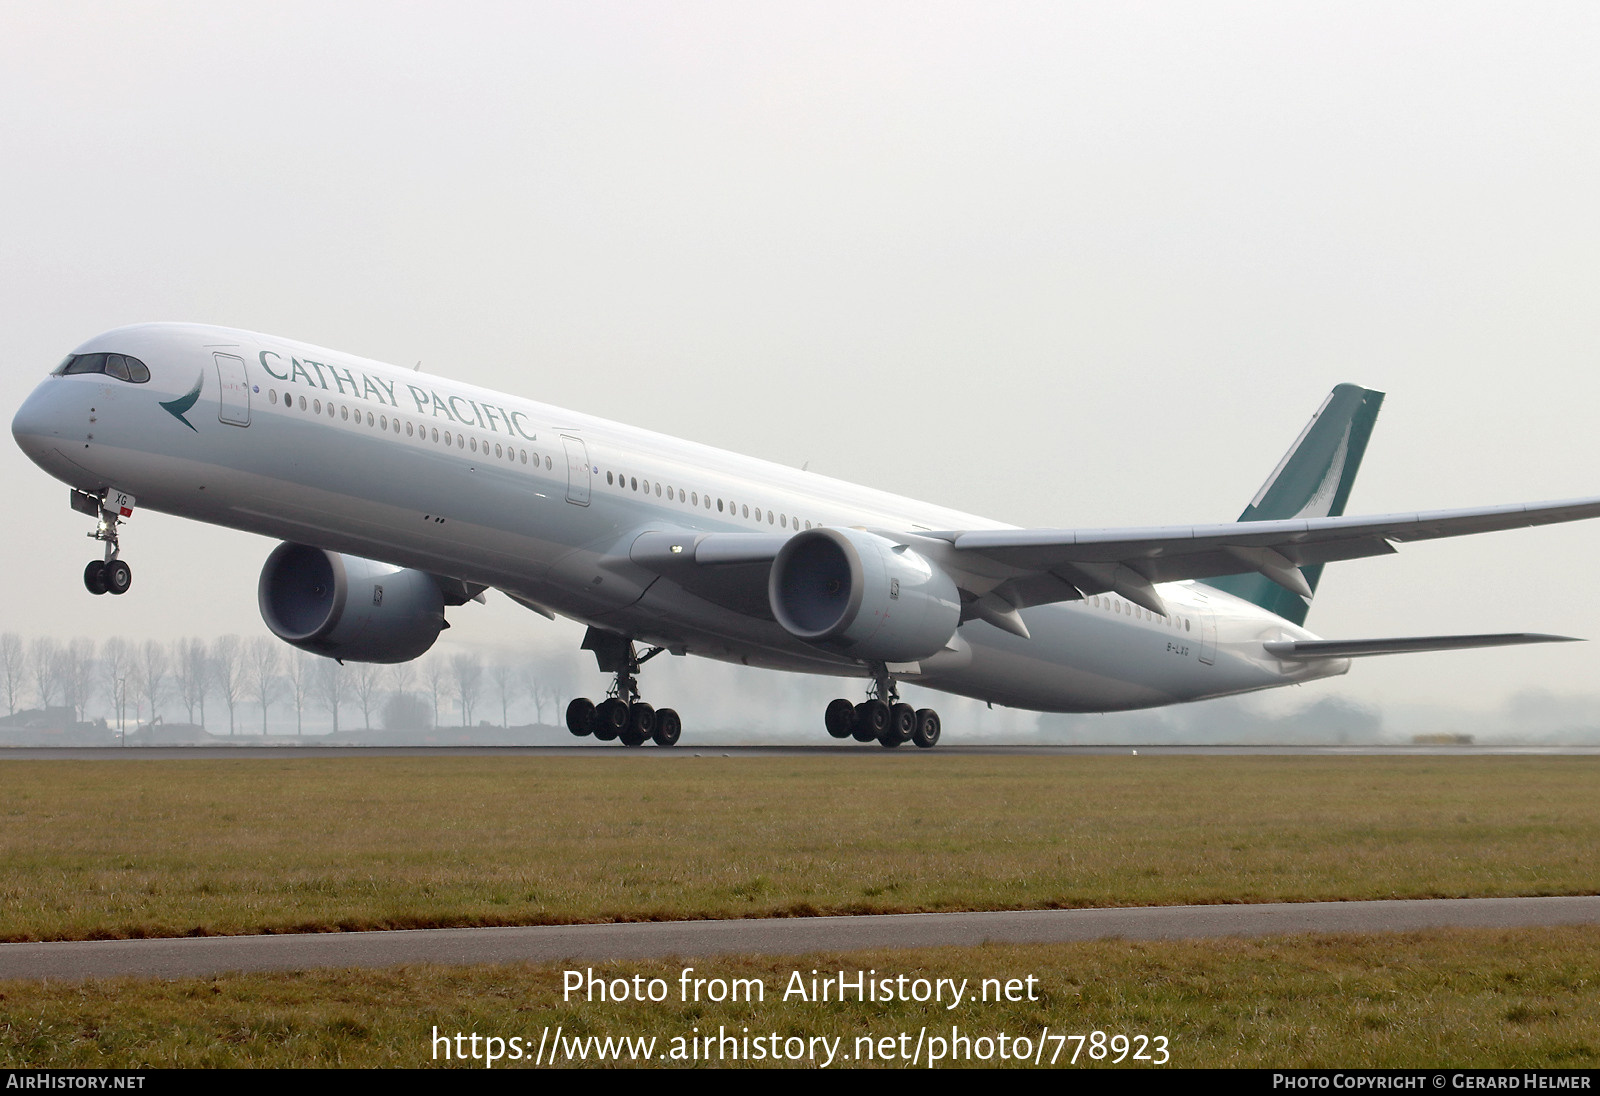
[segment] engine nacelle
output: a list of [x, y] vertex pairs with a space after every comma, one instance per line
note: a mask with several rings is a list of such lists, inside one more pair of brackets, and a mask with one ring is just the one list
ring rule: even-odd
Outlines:
[[428, 573], [286, 542], [269, 554], [258, 584], [259, 607], [266, 624], [277, 637], [299, 648], [336, 659], [378, 663], [396, 663], [415, 659], [430, 649], [445, 625], [443, 595], [437, 581]]
[[776, 619], [791, 635], [862, 659], [889, 662], [908, 662], [930, 657], [946, 646], [960, 621], [960, 596], [954, 583], [944, 571], [908, 547], [874, 534], [851, 529], [817, 528], [795, 535], [780, 549], [769, 574], [769, 604]]

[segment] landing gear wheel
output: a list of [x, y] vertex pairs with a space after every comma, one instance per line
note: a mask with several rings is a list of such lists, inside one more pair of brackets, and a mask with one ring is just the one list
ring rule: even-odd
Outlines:
[[830, 736], [837, 739], [845, 739], [851, 736], [855, 723], [855, 705], [847, 699], [841, 698], [832, 701], [828, 706], [825, 713], [825, 726]]
[[888, 705], [882, 701], [874, 699], [863, 702], [855, 707], [854, 716], [853, 737], [859, 742], [866, 743], [880, 738], [889, 722], [890, 713]]
[[681, 734], [681, 720], [674, 708], [658, 709], [655, 714], [655, 726], [651, 736], [658, 747], [671, 747], [677, 743]]
[[595, 710], [593, 724], [593, 732], [596, 738], [602, 741], [611, 741], [616, 739], [629, 725], [629, 706], [619, 699], [611, 698], [598, 705]]
[[623, 746], [634, 747], [640, 746], [653, 735], [655, 724], [655, 711], [651, 705], [641, 702], [635, 702], [627, 708], [629, 716], [627, 726], [618, 733]]
[[115, 559], [104, 564], [104, 574], [106, 591], [114, 595], [125, 594], [131, 585], [131, 568], [123, 560]]
[[888, 725], [880, 736], [879, 741], [885, 747], [896, 747], [912, 739], [916, 726], [916, 712], [909, 704], [897, 703], [890, 708], [890, 717]]
[[916, 725], [911, 740], [920, 748], [928, 749], [936, 745], [939, 740], [941, 731], [941, 723], [937, 712], [931, 709], [923, 709], [916, 712]]
[[577, 698], [571, 701], [566, 711], [566, 725], [573, 735], [581, 737], [593, 733], [596, 707], [588, 698]]
[[99, 560], [91, 560], [85, 568], [83, 577], [85, 586], [91, 594], [100, 595], [107, 593], [108, 589], [106, 578], [106, 562]]

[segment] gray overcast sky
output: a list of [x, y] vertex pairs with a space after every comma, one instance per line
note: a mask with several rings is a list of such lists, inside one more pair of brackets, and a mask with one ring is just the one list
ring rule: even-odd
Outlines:
[[[0, 402], [7, 414], [75, 343], [124, 322], [177, 318], [264, 330], [428, 370], [1030, 526], [1154, 524], [1234, 518], [1332, 384], [1351, 380], [1389, 392], [1351, 510], [1377, 512], [1600, 494], [1594, 438], [1600, 317], [1600, 8], [1592, 4], [793, 4], [41, 4], [0, 0]], [[78, 577], [93, 548], [61, 485], [0, 445], [10, 524], [1, 544], [6, 630], [76, 634], [263, 634], [253, 591], [268, 542], [155, 514], [138, 514], [123, 541], [137, 579], [127, 599], [90, 598]], [[1534, 629], [1600, 638], [1599, 523], [1407, 547], [1398, 557], [1331, 566], [1308, 624], [1330, 637]], [[1370, 660], [1326, 690], [1366, 701], [1495, 704], [1519, 689], [1587, 690], [1600, 645]], [[493, 646], [577, 638], [502, 601], [460, 613], [445, 642]]]

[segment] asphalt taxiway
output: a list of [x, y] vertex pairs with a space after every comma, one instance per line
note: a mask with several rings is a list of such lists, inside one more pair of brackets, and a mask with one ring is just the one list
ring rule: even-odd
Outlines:
[[1316, 933], [1384, 933], [1446, 928], [1513, 928], [1600, 924], [1600, 896], [1248, 904], [633, 923], [0, 944], [0, 979], [77, 980], [123, 976], [165, 978], [204, 977], [230, 973], [435, 964], [447, 965], [706, 957], [727, 954], [791, 955], [864, 949], [1067, 942], [1099, 939], [1168, 940]]

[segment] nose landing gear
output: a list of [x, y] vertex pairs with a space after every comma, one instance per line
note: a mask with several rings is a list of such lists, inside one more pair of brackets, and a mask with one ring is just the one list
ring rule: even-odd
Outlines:
[[897, 688], [886, 668], [879, 664], [874, 671], [874, 682], [867, 700], [857, 705], [844, 698], [834, 700], [827, 707], [824, 720], [828, 734], [837, 739], [853, 738], [862, 743], [876, 741], [885, 748], [894, 748], [911, 741], [920, 748], [929, 749], [938, 743], [942, 722], [934, 709], [913, 709], [910, 705], [900, 702]]
[[71, 500], [73, 509], [98, 517], [97, 526], [88, 536], [106, 544], [103, 560], [91, 560], [85, 567], [83, 578], [86, 589], [93, 595], [111, 594], [122, 595], [131, 587], [132, 578], [130, 566], [119, 558], [120, 551], [118, 521], [132, 514], [133, 498], [125, 493], [108, 490], [99, 495], [73, 490]]

